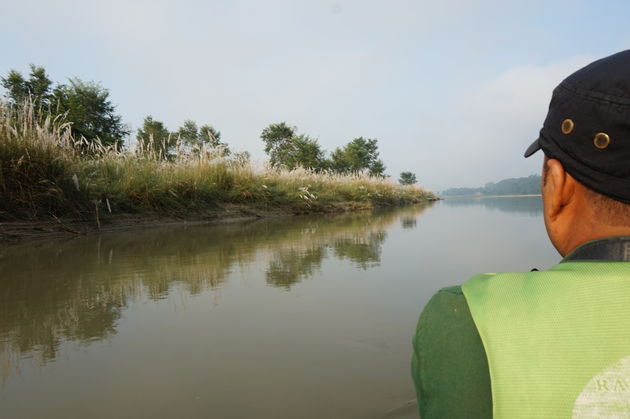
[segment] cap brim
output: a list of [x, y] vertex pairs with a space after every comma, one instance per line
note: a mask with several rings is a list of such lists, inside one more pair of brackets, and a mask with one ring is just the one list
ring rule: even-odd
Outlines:
[[539, 150], [541, 149], [540, 140], [540, 138], [538, 138], [527, 148], [524, 154], [524, 157], [527, 158], [534, 154]]

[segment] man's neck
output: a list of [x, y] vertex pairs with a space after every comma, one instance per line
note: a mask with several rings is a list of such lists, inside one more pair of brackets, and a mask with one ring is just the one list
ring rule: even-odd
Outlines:
[[562, 262], [577, 261], [630, 261], [630, 236], [614, 236], [587, 242], [580, 245], [564, 258]]
[[568, 255], [581, 245], [597, 240], [611, 237], [626, 236], [630, 236], [630, 227], [620, 226], [611, 226], [607, 225], [589, 226], [582, 224], [580, 229], [580, 227], [575, 228], [572, 232], [567, 235], [563, 248], [565, 251], [560, 253], [564, 256]]

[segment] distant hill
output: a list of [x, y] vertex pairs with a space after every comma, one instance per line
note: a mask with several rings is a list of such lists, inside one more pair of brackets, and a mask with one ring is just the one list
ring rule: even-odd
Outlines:
[[444, 197], [451, 196], [491, 195], [519, 195], [540, 194], [540, 185], [541, 179], [540, 175], [531, 175], [527, 177], [505, 179], [496, 183], [491, 182], [482, 187], [476, 188], [452, 188], [442, 191], [439, 195]]

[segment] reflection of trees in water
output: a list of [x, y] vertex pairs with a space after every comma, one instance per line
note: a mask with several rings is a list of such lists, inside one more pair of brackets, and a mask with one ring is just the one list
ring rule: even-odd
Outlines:
[[267, 283], [279, 287], [283, 287], [288, 290], [294, 284], [300, 281], [301, 279], [310, 277], [316, 271], [321, 267], [321, 263], [325, 256], [325, 250], [322, 246], [303, 250], [291, 249], [279, 252], [274, 255], [274, 259], [270, 262], [266, 274]]
[[534, 216], [538, 216], [542, 214], [542, 200], [540, 196], [524, 196], [520, 197], [499, 197], [459, 198], [450, 198], [440, 201], [445, 205], [453, 207], [474, 206], [482, 206], [491, 210], [498, 210], [504, 212], [524, 214]]
[[385, 229], [402, 217], [416, 217], [425, 207], [411, 207], [396, 211], [324, 217], [310, 217], [264, 221], [251, 224], [124, 233], [21, 246], [0, 248], [0, 375], [6, 376], [20, 354], [35, 353], [42, 363], [55, 358], [63, 341], [75, 341], [87, 343], [114, 335], [122, 312], [130, 302], [142, 299], [158, 300], [167, 297], [175, 287], [193, 295], [221, 287], [227, 281], [230, 271], [235, 267], [245, 268], [258, 257], [267, 255], [269, 262], [266, 277], [268, 284], [289, 290], [296, 283], [313, 275], [321, 266], [323, 259], [332, 256], [351, 261], [365, 270], [379, 263], [382, 244], [386, 237]]
[[402, 217], [401, 220], [401, 225], [403, 229], [411, 229], [416, 227], [417, 225], [417, 219], [414, 217]]
[[0, 345], [0, 352], [8, 350], [7, 344], [20, 353], [35, 350], [43, 361], [55, 358], [60, 344], [67, 340], [85, 342], [102, 339], [116, 333], [115, 327], [122, 311], [130, 301], [146, 298], [153, 300], [166, 298], [173, 287], [180, 287], [192, 295], [219, 287], [224, 283], [232, 265], [253, 261], [260, 235], [265, 233], [265, 228], [251, 229], [244, 228], [228, 228], [155, 231], [107, 235], [32, 246], [0, 249], [0, 337], [7, 336]]
[[289, 290], [292, 285], [312, 276], [321, 267], [322, 261], [331, 255], [330, 249], [334, 257], [351, 261], [363, 270], [380, 265], [381, 244], [386, 238], [386, 231], [378, 231], [365, 234], [360, 233], [351, 237], [333, 237], [318, 244], [314, 247], [281, 249], [274, 254], [266, 273], [267, 283], [274, 286], [282, 287]]
[[381, 230], [370, 233], [364, 236], [356, 236], [349, 238], [341, 238], [334, 241], [333, 246], [335, 256], [341, 259], [346, 259], [352, 261], [360, 268], [364, 270], [369, 268], [378, 266], [380, 263], [380, 259], [382, 244], [386, 238], [386, 232]]

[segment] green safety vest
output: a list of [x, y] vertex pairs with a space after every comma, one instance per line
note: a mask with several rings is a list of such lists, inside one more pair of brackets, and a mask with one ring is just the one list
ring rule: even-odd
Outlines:
[[463, 285], [462, 289], [485, 349], [490, 371], [494, 418], [559, 418], [630, 417], [630, 262], [592, 261], [565, 261], [546, 271], [522, 273], [485, 274], [476, 276]]

